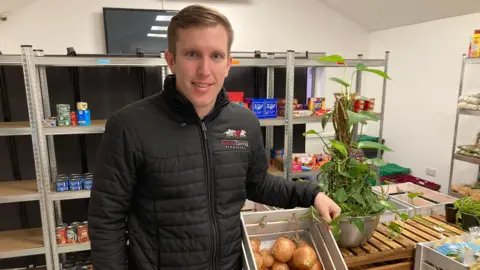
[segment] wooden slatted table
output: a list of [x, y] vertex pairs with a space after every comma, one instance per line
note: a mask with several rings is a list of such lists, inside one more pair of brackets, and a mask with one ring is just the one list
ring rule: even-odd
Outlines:
[[[413, 269], [415, 249], [416, 244], [420, 242], [425, 242], [438, 240], [447, 237], [464, 234], [463, 230], [456, 226], [446, 222], [444, 216], [435, 215], [423, 217], [423, 220], [409, 220], [403, 224], [404, 228], [401, 235], [395, 238], [389, 238], [391, 231], [387, 228], [387, 224], [379, 224], [371, 240], [360, 248], [341, 249], [342, 254], [349, 269], [352, 270], [408, 270]], [[401, 224], [400, 220], [395, 222]]]

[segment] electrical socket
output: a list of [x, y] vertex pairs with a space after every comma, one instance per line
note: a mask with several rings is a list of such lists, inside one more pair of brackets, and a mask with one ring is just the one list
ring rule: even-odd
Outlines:
[[435, 177], [436, 175], [436, 169], [434, 168], [426, 168], [426, 174], [430, 176]]

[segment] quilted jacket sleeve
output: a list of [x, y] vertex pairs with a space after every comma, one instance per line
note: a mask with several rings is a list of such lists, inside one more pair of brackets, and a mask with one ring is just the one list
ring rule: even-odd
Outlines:
[[88, 222], [89, 220], [89, 231], [91, 243], [92, 257], [94, 268], [100, 270], [118, 270], [127, 269], [127, 258], [126, 239], [125, 235], [126, 229], [126, 218], [133, 187], [136, 181], [136, 174], [137, 156], [128, 133], [118, 116], [114, 115], [108, 121], [98, 150], [97, 163], [94, 173], [94, 178], [89, 207]]
[[250, 162], [247, 177], [247, 196], [249, 200], [268, 205], [288, 209], [298, 207], [309, 207], [313, 204], [313, 200], [320, 190], [318, 186], [312, 183], [297, 181], [289, 181], [282, 177], [274, 176], [267, 172], [268, 166], [267, 157], [265, 153], [260, 125], [257, 123], [254, 133], [250, 135], [252, 145], [251, 148]]

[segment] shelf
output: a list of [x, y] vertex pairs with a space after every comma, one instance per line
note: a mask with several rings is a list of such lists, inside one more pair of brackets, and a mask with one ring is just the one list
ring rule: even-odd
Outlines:
[[46, 135], [63, 135], [86, 134], [96, 134], [103, 133], [105, 128], [106, 120], [92, 120], [91, 125], [85, 126], [58, 126], [52, 127], [48, 126], [43, 128], [43, 133]]
[[455, 192], [451, 190], [449, 190], [448, 195], [449, 195], [458, 199], [462, 199], [463, 198], [467, 196], [465, 195], [463, 195], [459, 193]]
[[39, 200], [39, 194], [37, 188], [37, 184], [36, 180], [15, 180], [11, 181], [4, 181], [0, 182], [0, 203], [8, 203], [17, 202], [32, 201]]
[[[312, 171], [296, 172], [292, 172], [292, 176], [293, 178], [300, 177], [307, 177], [314, 176], [316, 177], [321, 172], [317, 170], [318, 171]], [[278, 176], [284, 176], [284, 172], [273, 166], [269, 166], [268, 172], [273, 175]]]
[[471, 157], [463, 155], [457, 154], [455, 154], [454, 158], [457, 160], [459, 160], [473, 164], [475, 164], [480, 165], [480, 159], [478, 158]]
[[91, 248], [90, 242], [85, 242], [87, 243], [80, 243], [70, 244], [58, 245], [57, 248], [58, 253], [64, 253], [77, 252], [90, 250]]
[[41, 254], [45, 254], [45, 249], [43, 240], [42, 229], [40, 228], [32, 228], [34, 229], [29, 229], [9, 231], [0, 232], [0, 259], [36, 255]]
[[480, 111], [473, 110], [469, 110], [461, 109], [460, 111], [459, 109], [459, 114], [466, 115], [476, 116], [480, 116]]
[[[43, 66], [81, 67], [119, 67], [117, 66], [134, 67], [150, 66], [152, 67], [167, 66], [165, 59], [154, 57], [144, 57], [140, 58], [130, 57], [91, 57], [79, 56], [75, 57], [61, 56], [43, 56], [39, 57], [35, 57], [35, 64]], [[232, 67], [286, 67], [286, 59], [278, 59], [252, 58], [246, 59], [238, 58], [233, 61]], [[314, 59], [297, 59], [295, 61], [295, 67], [344, 67], [336, 63], [321, 62]], [[359, 63], [363, 63], [369, 67], [377, 67], [385, 65], [385, 59], [345, 59], [347, 66], [354, 67]]]
[[0, 122], [0, 136], [12, 136], [27, 135], [31, 135], [32, 130], [31, 132], [29, 121], [25, 121], [23, 122]]
[[90, 198], [91, 191], [89, 190], [81, 190], [77, 191], [71, 191], [57, 192], [53, 191], [49, 193], [49, 197], [50, 197], [52, 201], [71, 200], [75, 199], [79, 199]]
[[21, 55], [0, 55], [0, 66], [7, 66], [14, 65], [18, 66], [22, 65], [22, 59]]

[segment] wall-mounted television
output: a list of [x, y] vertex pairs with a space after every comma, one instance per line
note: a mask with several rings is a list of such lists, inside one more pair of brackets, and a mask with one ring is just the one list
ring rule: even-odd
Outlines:
[[167, 29], [171, 19], [178, 11], [170, 10], [124, 9], [126, 8], [112, 8], [104, 7], [103, 12], [105, 33], [106, 49], [107, 54], [118, 55], [136, 55], [137, 49], [141, 49], [145, 54], [152, 55], [159, 55], [159, 53], [166, 50], [168, 42], [167, 37]]

